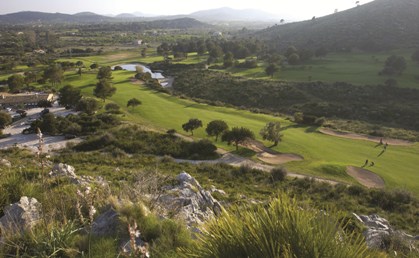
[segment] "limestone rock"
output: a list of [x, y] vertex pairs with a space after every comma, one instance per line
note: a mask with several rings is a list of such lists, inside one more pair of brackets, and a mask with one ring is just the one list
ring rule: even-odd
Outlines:
[[162, 207], [167, 211], [174, 213], [182, 220], [186, 222], [187, 226], [194, 231], [197, 231], [196, 226], [211, 218], [215, 215], [219, 215], [222, 211], [222, 207], [216, 199], [214, 199], [210, 192], [202, 188], [198, 181], [186, 172], [182, 172], [177, 177], [179, 184], [171, 187], [167, 187], [165, 193], [160, 196], [158, 200], [161, 207]]
[[10, 205], [4, 209], [4, 216], [0, 218], [0, 228], [5, 231], [20, 232], [26, 229], [29, 229], [33, 227], [40, 221], [41, 217], [41, 205], [35, 198], [31, 198], [24, 196], [21, 197], [19, 202]]
[[9, 168], [11, 167], [11, 162], [5, 159], [0, 159], [0, 166], [3, 166]]
[[77, 178], [77, 176], [75, 173], [75, 169], [73, 166], [61, 163], [54, 165], [53, 169], [52, 170], [49, 174], [51, 176], [65, 176], [71, 178]]
[[210, 188], [211, 193], [217, 193], [221, 195], [226, 196], [226, 192], [222, 190], [218, 189], [214, 186], [212, 185]]
[[90, 176], [79, 176], [75, 173], [75, 169], [73, 166], [61, 163], [58, 164], [54, 165], [53, 169], [49, 172], [49, 175], [53, 177], [65, 177], [69, 178], [72, 183], [78, 185], [86, 186], [89, 185], [93, 183], [103, 187], [108, 187], [108, 182], [101, 177], [94, 178]]
[[97, 217], [92, 224], [92, 234], [98, 236], [107, 236], [116, 235], [118, 228], [120, 224], [119, 215], [115, 210], [111, 208]]
[[365, 239], [368, 247], [376, 249], [385, 249], [385, 243], [384, 238], [390, 236], [396, 236], [406, 240], [411, 241], [415, 240], [415, 237], [407, 234], [405, 232], [393, 229], [387, 220], [375, 214], [369, 216], [363, 215], [358, 215], [354, 213], [352, 214], [367, 228], [364, 232]]

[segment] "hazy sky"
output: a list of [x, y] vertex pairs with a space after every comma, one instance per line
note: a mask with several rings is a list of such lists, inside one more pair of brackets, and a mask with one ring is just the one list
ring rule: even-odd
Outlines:
[[[0, 14], [3, 14], [22, 11], [32, 11], [57, 12], [73, 14], [79, 12], [89, 11], [101, 14], [114, 14], [140, 12], [150, 14], [172, 15], [173, 14], [188, 14], [195, 11], [223, 7], [231, 7], [237, 9], [245, 9], [250, 8], [263, 10], [274, 14], [278, 14], [280, 18], [299, 20], [304, 19], [309, 19], [314, 16], [318, 17], [333, 13], [335, 9], [341, 11], [355, 6], [356, 0], [255, 0], [0, 0]], [[371, 0], [362, 0], [361, 4], [373, 1]]]

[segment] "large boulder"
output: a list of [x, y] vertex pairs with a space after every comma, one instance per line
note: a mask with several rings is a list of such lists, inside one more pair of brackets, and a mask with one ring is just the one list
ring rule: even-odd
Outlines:
[[167, 187], [164, 194], [159, 197], [158, 201], [161, 207], [165, 210], [171, 213], [175, 213], [181, 220], [185, 221], [187, 226], [195, 231], [197, 230], [196, 226], [213, 217], [220, 214], [222, 211], [222, 207], [218, 201], [211, 195], [211, 192], [202, 188], [198, 181], [186, 172], [182, 172], [177, 176], [178, 184], [176, 185]]
[[120, 224], [119, 214], [112, 208], [110, 208], [110, 209], [100, 215], [96, 218], [92, 224], [92, 234], [98, 236], [109, 236], [116, 235], [118, 228]]
[[4, 216], [0, 218], [0, 225], [1, 231], [7, 231], [17, 233], [24, 231], [24, 230], [33, 228], [41, 219], [41, 205], [35, 198], [31, 198], [24, 196], [21, 197], [19, 202], [10, 205], [4, 209]]

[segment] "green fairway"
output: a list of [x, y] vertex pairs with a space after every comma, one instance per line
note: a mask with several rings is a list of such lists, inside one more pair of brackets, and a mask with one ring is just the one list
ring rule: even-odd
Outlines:
[[[113, 72], [113, 82], [117, 90], [116, 94], [109, 100], [119, 104], [126, 113], [124, 119], [164, 131], [172, 129], [189, 136], [182, 130], [181, 125], [191, 118], [197, 118], [203, 121], [204, 127], [212, 120], [221, 119], [227, 122], [230, 127], [243, 126], [252, 130], [260, 141], [259, 131], [268, 121], [280, 121], [283, 128], [283, 141], [275, 149], [280, 152], [301, 154], [305, 160], [297, 162], [290, 162], [285, 165], [290, 171], [335, 179], [345, 182], [353, 182], [355, 181], [344, 173], [344, 168], [349, 165], [362, 166], [366, 159], [375, 162], [375, 166], [366, 168], [378, 174], [384, 179], [387, 186], [391, 188], [405, 188], [419, 195], [419, 169], [419, 145], [407, 146], [389, 146], [386, 151], [378, 157], [383, 147], [375, 147], [374, 143], [365, 141], [353, 140], [324, 135], [317, 132], [316, 128], [304, 127], [299, 127], [284, 119], [267, 115], [256, 114], [246, 111], [222, 107], [217, 107], [201, 104], [150, 90], [139, 84], [134, 84], [129, 80], [135, 73], [127, 71]], [[82, 88], [83, 93], [91, 95], [96, 81], [96, 74], [92, 73], [83, 75], [81, 80], [77, 75], [71, 74], [67, 75], [66, 80], [73, 85]], [[133, 109], [126, 106], [127, 101], [134, 97], [142, 101], [142, 105]], [[206, 137], [204, 128], [200, 128], [194, 132], [194, 136], [200, 138]], [[218, 142], [217, 146], [230, 150], [234, 150], [232, 146]], [[264, 142], [266, 146], [270, 146], [270, 142]]]
[[[382, 84], [390, 78], [397, 80], [399, 87], [419, 88], [419, 64], [415, 63], [411, 60], [410, 56], [413, 51], [396, 51], [389, 53], [378, 53], [374, 54], [360, 53], [332, 53], [322, 58], [315, 58], [303, 65], [287, 66], [275, 73], [274, 79], [290, 81], [299, 81], [306, 82], [310, 81], [339, 82], [346, 82], [358, 85], [373, 85]], [[407, 69], [399, 76], [381, 76], [377, 74], [383, 69], [385, 60], [392, 54], [400, 55], [405, 57], [407, 64]], [[231, 68], [226, 70], [238, 76], [243, 76], [253, 78], [264, 78], [269, 79], [260, 63], [258, 68], [247, 69]]]

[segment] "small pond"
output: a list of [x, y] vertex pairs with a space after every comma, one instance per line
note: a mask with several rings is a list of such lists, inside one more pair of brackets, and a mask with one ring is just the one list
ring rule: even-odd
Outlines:
[[[132, 63], [134, 64], [121, 64], [117, 66], [121, 66], [124, 70], [131, 71], [136, 71], [136, 67], [139, 66], [140, 66], [143, 68], [144, 72], [146, 72], [150, 73], [152, 78], [157, 79], [161, 79], [166, 78], [159, 72], [152, 72], [151, 69], [141, 64], [137, 63]], [[114, 69], [114, 67], [111, 68]]]

